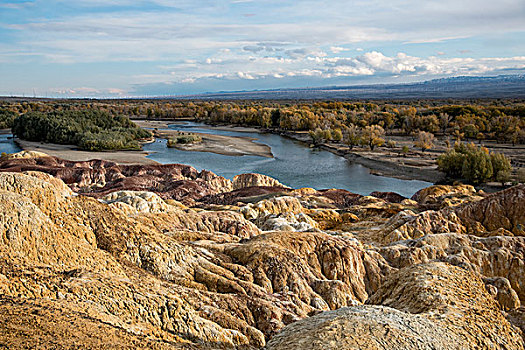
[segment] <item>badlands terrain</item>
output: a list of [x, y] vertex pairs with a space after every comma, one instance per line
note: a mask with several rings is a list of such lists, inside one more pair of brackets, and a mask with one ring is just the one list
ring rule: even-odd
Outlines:
[[407, 199], [395, 193], [376, 192], [363, 196], [336, 189], [318, 191], [310, 188], [292, 189], [265, 175], [243, 174], [231, 180], [184, 165], [120, 165], [107, 161], [72, 162], [34, 152], [24, 152], [1, 158], [0, 171], [0, 346], [12, 349], [100, 349], [230, 349], [524, 349], [525, 309], [520, 306], [525, 300], [525, 184], [488, 195], [467, 185], [428, 187]]

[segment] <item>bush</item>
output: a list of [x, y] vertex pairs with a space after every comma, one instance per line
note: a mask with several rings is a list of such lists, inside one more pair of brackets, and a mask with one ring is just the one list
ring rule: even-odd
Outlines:
[[420, 131], [418, 135], [418, 139], [414, 142], [414, 146], [420, 148], [421, 148], [422, 152], [433, 147], [434, 143], [434, 135], [431, 133], [423, 131]]
[[140, 150], [140, 146], [139, 142], [131, 137], [131, 136], [119, 131], [101, 131], [101, 132], [94, 134], [90, 132], [84, 133], [78, 144], [79, 147], [85, 150], [92, 151], [115, 150]]
[[517, 181], [521, 183], [525, 183], [525, 168], [519, 168], [517, 171]]
[[185, 134], [181, 135], [178, 135], [174, 137], [169, 138], [167, 142], [167, 146], [170, 147], [174, 147], [178, 144], [184, 144], [197, 143], [202, 142], [202, 138], [199, 136], [195, 134], [191, 134], [183, 135]]
[[343, 136], [342, 132], [340, 128], [339, 128], [332, 130], [332, 132], [331, 133], [333, 137], [332, 137], [334, 141], [338, 142], [342, 141], [343, 137]]
[[473, 144], [466, 144], [456, 143], [455, 147], [439, 157], [437, 161], [439, 170], [445, 172], [448, 177], [455, 179], [463, 178], [469, 182], [476, 184], [480, 184], [489, 180], [494, 180], [504, 182], [510, 177], [510, 173], [511, 167], [509, 159], [504, 155], [500, 153], [494, 153], [490, 154], [486, 148], [482, 147], [477, 147]]

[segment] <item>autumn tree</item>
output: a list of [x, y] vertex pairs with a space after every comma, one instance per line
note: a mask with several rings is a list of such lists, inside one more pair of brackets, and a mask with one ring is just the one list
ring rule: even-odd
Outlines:
[[343, 143], [344, 143], [349, 146], [350, 149], [354, 149], [352, 148], [360, 143], [361, 137], [361, 132], [360, 128], [353, 124], [348, 127], [345, 130], [343, 138]]
[[332, 130], [332, 136], [333, 140], [339, 142], [343, 139], [343, 135], [341, 129], [339, 128], [335, 128], [337, 129]]
[[368, 126], [364, 129], [362, 134], [361, 141], [363, 145], [368, 145], [370, 148], [370, 150], [374, 150], [374, 147], [384, 145], [385, 141], [383, 137], [385, 133], [384, 129], [380, 126], [376, 125], [371, 125], [373, 126]]
[[428, 149], [431, 149], [434, 145], [434, 135], [431, 133], [423, 131], [418, 132], [418, 137], [414, 144], [415, 147], [421, 148], [422, 152], [423, 152]]
[[310, 130], [309, 133], [310, 138], [311, 136], [312, 141], [315, 145], [319, 144], [323, 139], [324, 134], [322, 129], [321, 128], [317, 128], [314, 130]]
[[325, 129], [323, 130], [322, 131], [322, 139], [326, 140], [327, 141], [333, 140], [332, 139], [332, 134], [330, 129]]

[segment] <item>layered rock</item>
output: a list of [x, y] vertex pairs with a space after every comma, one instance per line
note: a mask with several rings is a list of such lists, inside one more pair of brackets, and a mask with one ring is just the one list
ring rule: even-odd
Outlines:
[[273, 350], [301, 349], [308, 350], [318, 349], [335, 350], [354, 350], [399, 349], [438, 350], [461, 349], [455, 337], [431, 321], [423, 317], [402, 312], [388, 307], [374, 306], [355, 306], [322, 313], [294, 323], [286, 327], [267, 344], [266, 349]]
[[[42, 166], [47, 172], [0, 172], [0, 285], [2, 325], [1, 340], [18, 349], [29, 336], [14, 325], [18, 313], [43, 347], [68, 347], [83, 343], [89, 348], [118, 337], [137, 347], [263, 348], [269, 339], [268, 348], [331, 348], [336, 338], [342, 348], [375, 348], [389, 344], [408, 349], [444, 348], [495, 348], [522, 349], [521, 333], [510, 325], [505, 316], [519, 327], [524, 327], [522, 305], [525, 300], [525, 238], [520, 233], [523, 226], [523, 185], [484, 198], [460, 189], [444, 194], [453, 204], [439, 210], [429, 198], [441, 198], [436, 190], [415, 197], [419, 202], [376, 192], [377, 197], [356, 195], [340, 190], [287, 189], [261, 180], [266, 187], [251, 186], [234, 190], [232, 183], [209, 172], [199, 172], [183, 166], [149, 167], [126, 167], [98, 162], [67, 163], [53, 158], [26, 158], [0, 161], [0, 168], [26, 170]], [[65, 313], [71, 315], [71, 324], [87, 326], [67, 338]], [[56, 320], [36, 330], [48, 317]], [[247, 178], [239, 182], [252, 185], [258, 181]], [[55, 173], [70, 183], [48, 174]], [[152, 185], [156, 191], [144, 191]], [[116, 349], [123, 343], [114, 341]]]
[[439, 209], [459, 205], [466, 202], [475, 201], [483, 198], [483, 193], [478, 193], [474, 187], [470, 185], [461, 185], [452, 186], [448, 185], [435, 185], [420, 190], [413, 195], [411, 199], [428, 209]]
[[[91, 318], [128, 331], [171, 341], [195, 341], [213, 346], [263, 346], [266, 337], [270, 337], [286, 324], [317, 312], [364, 301], [367, 297], [363, 251], [355, 241], [332, 237], [323, 233], [288, 233], [277, 233], [261, 236], [257, 228], [236, 212], [210, 212], [172, 207], [167, 211], [136, 208], [133, 213], [113, 204], [108, 205], [85, 196], [71, 196], [68, 188], [47, 183], [40, 178], [24, 174], [2, 173], [0, 182], [5, 189], [1, 220], [3, 236], [2, 259], [6, 262], [0, 273], [5, 276], [0, 285], [0, 292], [9, 297], [50, 298], [73, 310], [78, 305], [86, 304], [84, 309]], [[130, 193], [115, 193], [109, 202], [130, 197]], [[138, 198], [157, 198], [142, 194]]]
[[366, 305], [357, 306], [326, 312], [294, 323], [286, 327], [268, 342], [266, 349], [270, 350], [289, 349], [381, 349], [385, 348], [404, 349], [523, 349], [523, 341], [521, 331], [510, 324], [499, 310], [496, 302], [487, 291], [479, 275], [460, 268], [441, 263], [434, 263], [408, 267], [390, 275], [376, 293], [369, 298]]
[[159, 196], [151, 192], [141, 191], [116, 191], [118, 192], [113, 192], [101, 198], [101, 201], [119, 207], [124, 211], [133, 211], [137, 213], [155, 213], [166, 212], [170, 210], [170, 208], [166, 202], [162, 200]]
[[277, 187], [288, 188], [284, 185], [279, 182], [279, 181], [275, 179], [265, 175], [252, 173], [247, 173], [249, 174], [244, 174], [238, 175], [233, 178], [233, 189], [236, 190], [251, 187]]
[[456, 213], [460, 217], [467, 227], [469, 232], [476, 235], [492, 235], [491, 232], [503, 229], [515, 235], [525, 236], [525, 185], [523, 184], [499, 192], [491, 195], [481, 200], [466, 204], [461, 206], [456, 209]]
[[387, 306], [412, 314], [423, 316], [445, 329], [445, 334], [451, 335], [451, 339], [456, 339], [453, 344], [462, 349], [523, 349], [523, 342], [522, 335], [519, 329], [511, 325], [500, 311], [497, 303], [487, 291], [480, 275], [461, 268], [439, 263], [434, 263], [408, 267], [390, 276], [380, 288], [366, 303]]
[[120, 190], [135, 191], [148, 191], [153, 192], [165, 199], [174, 199], [192, 204], [195, 200], [207, 195], [231, 191], [232, 187], [231, 181], [207, 171], [198, 172], [194, 167], [179, 164], [155, 165], [125, 165], [107, 161], [97, 160], [81, 162], [74, 162], [48, 156], [46, 157], [27, 157], [7, 159], [0, 161], [0, 171], [6, 172], [15, 171], [19, 172], [28, 171], [36, 171], [48, 173], [62, 180], [76, 192], [88, 194], [97, 197], [104, 196], [111, 192]]

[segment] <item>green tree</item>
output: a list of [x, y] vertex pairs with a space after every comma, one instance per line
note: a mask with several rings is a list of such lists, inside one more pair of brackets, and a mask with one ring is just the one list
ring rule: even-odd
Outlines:
[[4, 129], [11, 128], [13, 124], [13, 122], [16, 116], [16, 113], [6, 109], [0, 109], [0, 129]]
[[493, 172], [495, 176], [495, 180], [502, 183], [502, 185], [510, 180], [510, 176], [512, 168], [510, 161], [508, 157], [501, 153], [491, 153], [490, 155], [492, 167], [493, 167]]
[[474, 184], [479, 184], [490, 180], [494, 180], [502, 182], [506, 182], [510, 175], [511, 168], [509, 159], [504, 155], [500, 153], [495, 153], [489, 154], [489, 151], [483, 147], [477, 147], [473, 144], [463, 144], [458, 142], [454, 147], [439, 157], [437, 161], [439, 170], [445, 172], [448, 177], [458, 179], [462, 178]]
[[462, 176], [469, 181], [475, 184], [483, 183], [487, 181], [492, 178], [494, 174], [490, 156], [486, 149], [480, 149], [467, 153], [464, 159], [462, 166]]
[[511, 179], [511, 172], [509, 171], [499, 171], [496, 175], [495, 180], [501, 183], [502, 186], [505, 186], [505, 183], [509, 182]]

